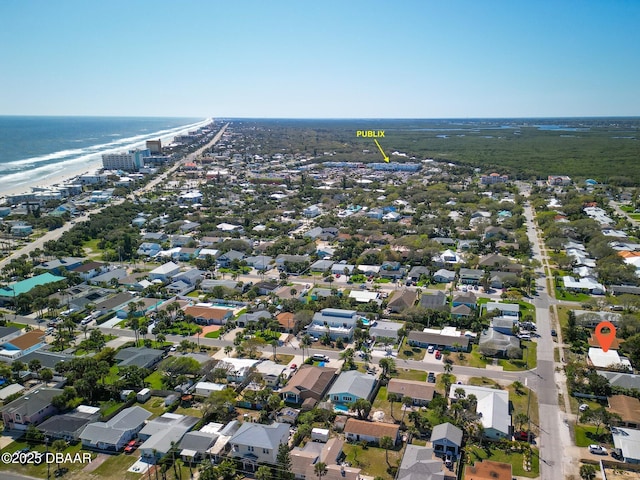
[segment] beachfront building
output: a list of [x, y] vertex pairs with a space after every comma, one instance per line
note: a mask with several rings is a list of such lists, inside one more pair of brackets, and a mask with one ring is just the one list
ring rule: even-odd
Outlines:
[[121, 170], [131, 172], [138, 172], [144, 165], [144, 159], [150, 156], [150, 152], [148, 148], [143, 150], [131, 150], [126, 153], [113, 153], [103, 154], [102, 157], [103, 167], [108, 170]]

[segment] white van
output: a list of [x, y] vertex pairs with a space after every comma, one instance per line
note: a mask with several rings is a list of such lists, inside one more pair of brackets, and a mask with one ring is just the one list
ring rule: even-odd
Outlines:
[[311, 358], [315, 361], [324, 362], [328, 362], [330, 361], [329, 357], [323, 354], [314, 354]]
[[430, 354], [434, 353], [434, 346], [432, 345], [430, 345], [427, 350], [428, 353]]

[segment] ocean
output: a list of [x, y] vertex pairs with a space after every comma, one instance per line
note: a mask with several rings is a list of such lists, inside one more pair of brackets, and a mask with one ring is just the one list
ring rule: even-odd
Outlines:
[[210, 119], [186, 118], [79, 117], [1, 116], [0, 117], [0, 193], [23, 186], [28, 190], [27, 186], [37, 184], [46, 184], [47, 178], [80, 171], [87, 171], [100, 165], [101, 154], [109, 152], [119, 152], [138, 147], [143, 147], [146, 140], [162, 138], [165, 144], [177, 133], [196, 128], [209, 122]]

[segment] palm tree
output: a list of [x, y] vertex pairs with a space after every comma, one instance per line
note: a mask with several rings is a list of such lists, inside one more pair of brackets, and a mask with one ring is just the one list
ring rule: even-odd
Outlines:
[[308, 352], [308, 348], [312, 345], [312, 341], [310, 336], [306, 333], [302, 338], [300, 342], [300, 346], [302, 351], [303, 360], [303, 364], [305, 360], [305, 350], [306, 348]]
[[[52, 445], [52, 449], [57, 453], [61, 453], [62, 452], [66, 449], [67, 445], [66, 441], [59, 439], [60, 440], [55, 440]], [[58, 472], [60, 468], [59, 466], [58, 455], [56, 455], [56, 469]]]
[[390, 469], [391, 466], [388, 459], [388, 450], [394, 446], [394, 442], [392, 438], [388, 436], [383, 436], [380, 440], [380, 447], [385, 449], [385, 454], [386, 462]]
[[382, 376], [383, 378], [387, 378], [390, 376], [391, 372], [395, 370], [395, 361], [391, 358], [385, 358], [387, 357], [383, 358], [379, 361], [379, 365], [382, 369]]
[[224, 347], [224, 352], [227, 358], [232, 351], [233, 349], [234, 348], [229, 345], [228, 345]]
[[402, 397], [403, 413], [401, 421], [401, 425], [403, 424], [405, 416], [407, 409], [413, 405], [413, 398], [406, 396]]
[[84, 333], [84, 337], [86, 341], [87, 339], [87, 333], [89, 329], [88, 325], [82, 325], [80, 329]]
[[317, 476], [319, 480], [321, 480], [323, 476], [327, 474], [328, 470], [326, 464], [323, 462], [319, 462], [315, 464], [314, 468], [314, 472]]
[[393, 407], [394, 403], [400, 401], [401, 399], [399, 395], [395, 393], [388, 393], [387, 398], [387, 399], [390, 403], [390, 408], [391, 406], [390, 413], [391, 417], [395, 420], [393, 413]]
[[200, 347], [200, 342], [199, 344], [200, 339], [200, 335], [204, 332], [203, 331], [202, 327], [198, 326], [195, 330], [197, 336], [198, 348]]

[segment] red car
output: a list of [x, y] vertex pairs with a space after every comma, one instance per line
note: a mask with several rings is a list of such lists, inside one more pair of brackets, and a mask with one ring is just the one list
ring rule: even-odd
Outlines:
[[137, 440], [131, 440], [126, 446], [124, 450], [125, 453], [131, 453], [138, 447], [138, 443]]
[[437, 349], [434, 353], [435, 357], [435, 359], [440, 359], [442, 355], [440, 351], [438, 350]]
[[295, 370], [297, 369], [297, 365], [295, 364], [291, 364], [290, 367], [291, 370]]
[[534, 436], [535, 435], [528, 433], [530, 432], [522, 431], [518, 431], [514, 433], [514, 439], [520, 441], [528, 441], [530, 437], [532, 440]]

